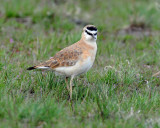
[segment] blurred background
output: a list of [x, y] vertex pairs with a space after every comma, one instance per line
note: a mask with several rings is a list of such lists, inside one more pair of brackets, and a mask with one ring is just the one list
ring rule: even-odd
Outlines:
[[[108, 126], [113, 127], [149, 127], [150, 128], [159, 126], [159, 89], [160, 79], [151, 76], [160, 70], [160, 0], [0, 0], [0, 94], [0, 126], [7, 127], [12, 126], [17, 127], [46, 126], [50, 127], [55, 126], [77, 127], [77, 125], [81, 127], [87, 126], [90, 127], [104, 127]], [[98, 27], [98, 37], [97, 41], [98, 49], [96, 59], [93, 68], [85, 75], [75, 80], [76, 86], [73, 91], [73, 104], [67, 101], [68, 97], [64, 80], [62, 80], [48, 73], [44, 79], [40, 72], [26, 72], [26, 68], [48, 59], [54, 55], [58, 51], [67, 46], [72, 44], [80, 39], [83, 27], [88, 24], [92, 24]]]
[[[156, 0], [155, 1], [147, 0], [123, 0], [119, 1], [107, 0], [87, 0], [89, 1], [81, 0], [20, 0], [1, 0], [0, 9], [0, 32], [1, 36], [0, 40], [1, 44], [1, 51], [0, 53], [3, 58], [7, 51], [7, 55], [11, 54], [13, 56], [26, 56], [22, 59], [32, 60], [34, 56], [34, 61], [37, 61], [37, 58], [42, 59], [47, 57], [45, 56], [52, 56], [56, 52], [66, 46], [71, 44], [79, 39], [81, 35], [82, 29], [86, 24], [93, 24], [98, 27], [99, 32], [97, 41], [98, 45], [98, 52], [97, 63], [104, 65], [111, 55], [116, 56], [124, 56], [125, 59], [131, 59], [135, 58], [137, 62], [141, 61], [146, 64], [150, 64], [158, 63], [159, 59], [155, 55], [153, 48], [159, 38], [160, 20], [159, 16], [160, 10], [160, 1]], [[44, 54], [39, 54], [40, 51]], [[145, 49], [146, 53], [143, 53]], [[27, 62], [30, 64], [31, 62]]]

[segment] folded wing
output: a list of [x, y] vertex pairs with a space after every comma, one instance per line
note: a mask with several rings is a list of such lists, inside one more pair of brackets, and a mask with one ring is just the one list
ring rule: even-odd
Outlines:
[[27, 68], [27, 70], [40, 69], [46, 69], [51, 68], [49, 69], [54, 69], [58, 67], [63, 67], [74, 66], [77, 62], [79, 58], [82, 53], [82, 50], [79, 48], [73, 45], [71, 46], [66, 48], [58, 52], [55, 56], [48, 60], [38, 65], [31, 67]]

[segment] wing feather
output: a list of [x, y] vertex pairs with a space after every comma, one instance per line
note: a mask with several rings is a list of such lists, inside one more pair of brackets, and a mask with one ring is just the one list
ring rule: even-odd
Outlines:
[[72, 66], [76, 64], [79, 58], [82, 53], [82, 49], [81, 48], [76, 46], [77, 45], [71, 45], [71, 46], [64, 49], [60, 51], [53, 57], [47, 61], [44, 62], [36, 66], [35, 67], [35, 68], [42, 67], [49, 67], [53, 69], [59, 67], [65, 67]]

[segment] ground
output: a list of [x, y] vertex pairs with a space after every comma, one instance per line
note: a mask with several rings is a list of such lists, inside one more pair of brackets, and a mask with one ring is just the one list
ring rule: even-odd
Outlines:
[[[15, 127], [13, 128], [22, 127], [26, 128], [31, 127], [43, 128], [41, 127], [62, 127], [71, 128], [77, 127], [84, 128], [82, 127], [95, 128], [99, 127], [106, 128], [132, 128], [136, 127], [141, 128], [156, 128], [160, 127], [160, 75], [152, 76], [160, 70], [160, 1], [156, 0], [96, 0], [68, 0], [44, 0], [1, 0], [0, 9], [0, 128]], [[95, 62], [93, 68], [86, 74], [77, 77], [74, 81], [73, 96], [73, 100], [69, 102], [69, 96], [64, 79], [58, 76], [55, 76], [53, 72], [27, 71], [26, 68], [46, 60], [53, 56], [56, 52], [69, 45], [79, 40], [81, 36], [82, 28], [87, 24], [94, 24], [99, 29], [97, 42], [98, 50]]]

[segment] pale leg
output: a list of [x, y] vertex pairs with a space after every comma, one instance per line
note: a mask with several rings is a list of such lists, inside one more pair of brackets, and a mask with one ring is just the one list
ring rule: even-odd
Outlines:
[[70, 85], [70, 99], [72, 99], [72, 89], [74, 76], [71, 76]]
[[68, 92], [70, 90], [68, 84], [68, 77], [66, 77], [65, 80], [67, 87]]

